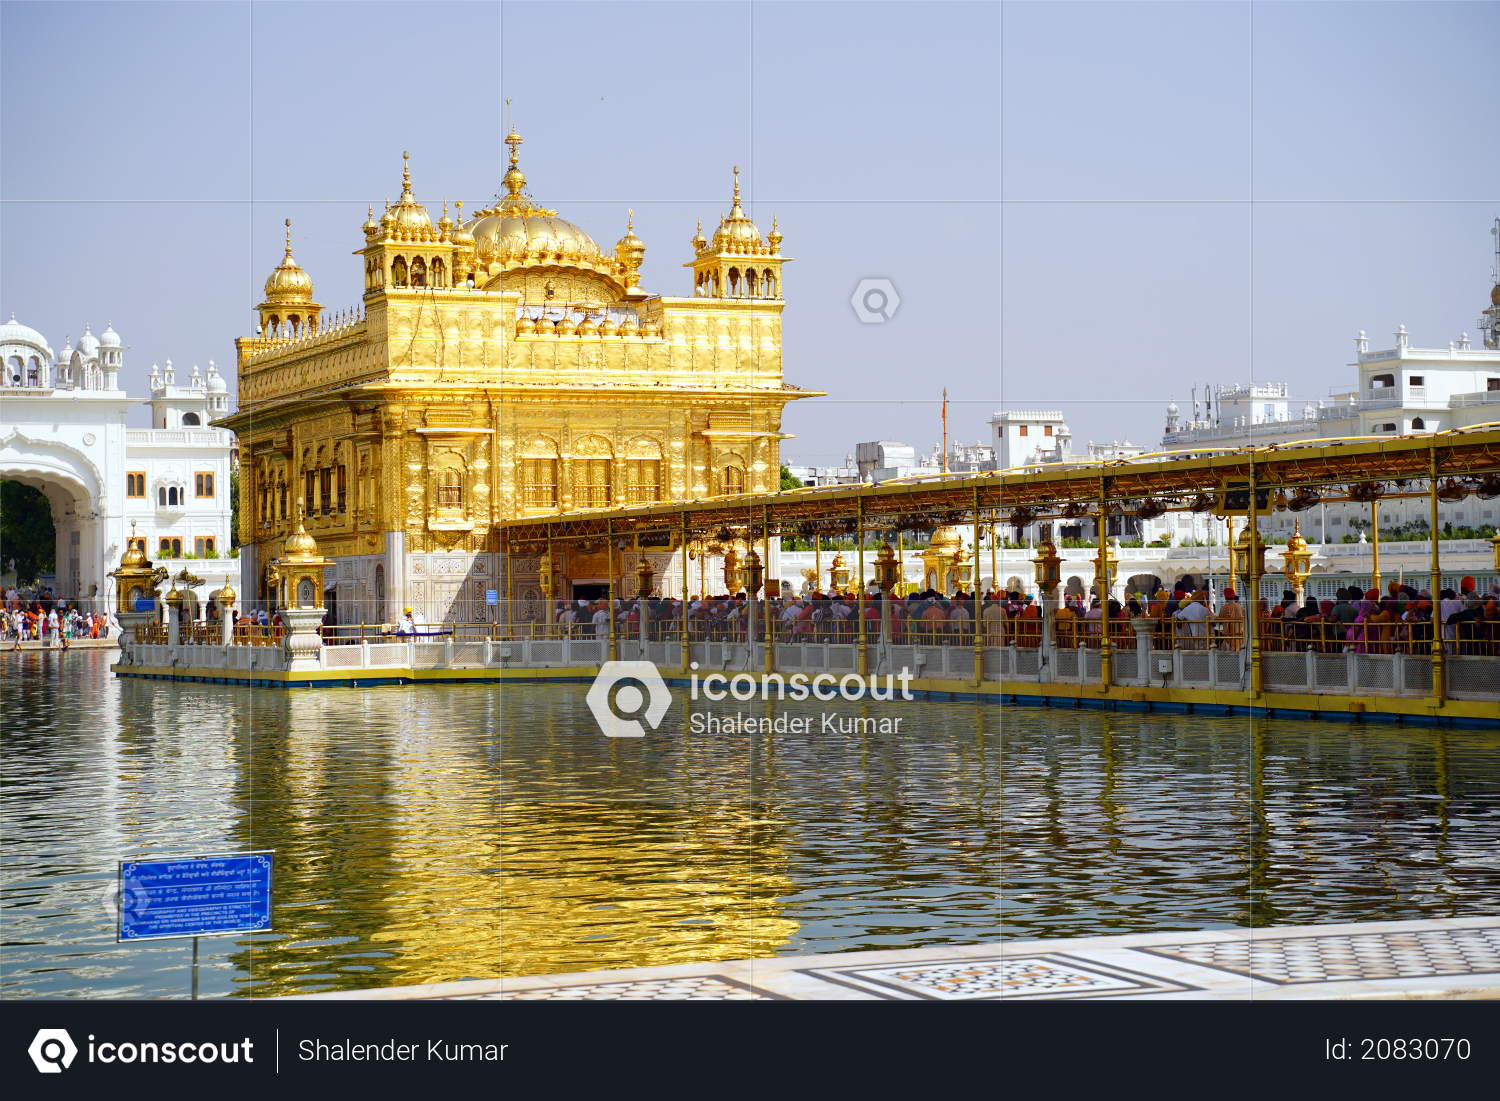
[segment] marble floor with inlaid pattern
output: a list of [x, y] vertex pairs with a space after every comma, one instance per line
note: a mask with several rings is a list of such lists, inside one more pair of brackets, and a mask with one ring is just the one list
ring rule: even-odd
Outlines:
[[480, 980], [296, 996], [301, 999], [458, 1000], [603, 1000], [634, 1001], [705, 1000], [894, 1000], [927, 1001], [1186, 999], [1500, 999], [1500, 921], [1499, 917], [1113, 936], [675, 965], [662, 967]]

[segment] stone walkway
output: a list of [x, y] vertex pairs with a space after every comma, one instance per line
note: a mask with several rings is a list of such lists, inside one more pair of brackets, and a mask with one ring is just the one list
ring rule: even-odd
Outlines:
[[461, 1000], [930, 1000], [934, 1001], [1088, 999], [1500, 999], [1500, 917], [1079, 938], [751, 960], [446, 983], [296, 996], [302, 999]]

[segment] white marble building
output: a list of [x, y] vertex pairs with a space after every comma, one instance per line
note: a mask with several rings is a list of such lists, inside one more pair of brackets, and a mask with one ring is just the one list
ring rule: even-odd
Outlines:
[[[184, 566], [204, 581], [194, 591], [201, 602], [228, 582], [239, 588], [239, 561], [229, 557], [233, 435], [207, 424], [228, 411], [228, 388], [211, 363], [206, 377], [195, 367], [183, 386], [177, 385], [170, 362], [164, 374], [152, 368], [152, 430], [127, 429], [125, 413], [134, 400], [117, 386], [125, 348], [111, 325], [97, 338], [89, 332], [56, 354], [41, 333], [11, 319], [0, 331], [0, 477], [37, 487], [48, 497], [57, 534], [55, 595], [95, 610], [113, 610], [115, 585], [109, 577], [132, 534], [149, 556], [177, 572]], [[191, 561], [168, 563], [164, 559], [191, 556]]]

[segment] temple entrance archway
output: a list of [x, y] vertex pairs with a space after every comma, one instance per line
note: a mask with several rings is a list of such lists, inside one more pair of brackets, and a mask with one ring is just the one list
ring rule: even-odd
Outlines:
[[40, 491], [47, 499], [55, 532], [55, 580], [52, 586], [55, 597], [78, 603], [84, 609], [103, 610], [109, 607], [107, 588], [113, 585], [105, 575], [104, 559], [112, 548], [116, 556], [124, 549], [109, 542], [107, 497], [102, 474], [87, 456], [65, 444], [30, 437], [18, 427], [0, 441], [0, 479], [17, 482]]

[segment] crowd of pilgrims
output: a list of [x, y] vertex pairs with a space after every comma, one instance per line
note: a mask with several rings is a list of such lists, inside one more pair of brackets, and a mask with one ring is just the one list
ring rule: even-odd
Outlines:
[[[1289, 589], [1280, 602], [1258, 601], [1261, 635], [1268, 649], [1391, 652], [1431, 639], [1433, 617], [1443, 626], [1443, 638], [1460, 642], [1465, 652], [1500, 653], [1500, 582], [1481, 593], [1467, 576], [1458, 592], [1444, 588], [1435, 602], [1429, 590], [1391, 582], [1386, 593], [1352, 587], [1339, 589], [1334, 600], [1307, 598], [1300, 606]], [[948, 596], [933, 590], [888, 599], [892, 643], [974, 645], [976, 625], [984, 645], [1040, 646], [1042, 610], [1034, 594], [992, 589], [978, 597], [961, 591]], [[1238, 650], [1245, 642], [1245, 609], [1236, 591], [1193, 589], [1189, 580], [1152, 594], [1135, 593], [1123, 602], [1110, 598], [1107, 607], [1113, 645], [1135, 642], [1131, 619], [1153, 620], [1157, 648], [1207, 648]], [[618, 637], [640, 639], [643, 618], [650, 641], [677, 639], [684, 618], [681, 599], [654, 597], [556, 601], [553, 618], [558, 630], [574, 637], [608, 637], [612, 617]], [[853, 592], [810, 592], [773, 601], [756, 599], [756, 641], [763, 641], [768, 618], [777, 642], [852, 642], [858, 637], [859, 600]], [[690, 640], [746, 641], [750, 600], [743, 594], [689, 598], [686, 623]], [[1054, 615], [1054, 643], [1061, 646], [1099, 646], [1105, 610], [1096, 590], [1064, 593]], [[863, 602], [867, 641], [880, 639], [886, 596], [876, 591]]]
[[53, 600], [49, 589], [37, 594], [24, 594], [14, 586], [3, 592], [3, 613], [0, 617], [0, 638], [11, 643], [13, 649], [20, 649], [23, 642], [34, 641], [50, 646], [66, 647], [70, 640], [108, 638], [108, 620], [103, 613], [85, 612], [73, 605]]

